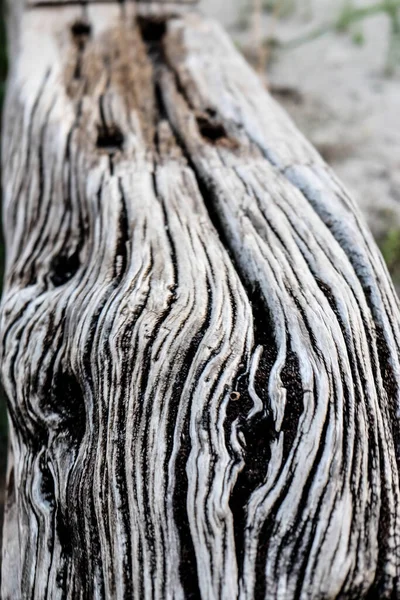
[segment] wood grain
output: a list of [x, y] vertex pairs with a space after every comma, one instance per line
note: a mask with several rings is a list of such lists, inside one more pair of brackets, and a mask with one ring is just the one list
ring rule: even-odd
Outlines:
[[35, 599], [275, 599], [394, 598], [400, 595], [399, 410], [399, 305], [381, 256], [346, 190], [272, 99], [219, 26], [195, 13], [161, 19], [140, 15], [128, 6], [101, 5], [52, 9], [40, 8], [24, 13], [7, 96], [3, 145], [3, 177], [7, 272], [1, 311], [1, 374], [9, 400], [11, 442], [3, 555], [2, 599]]

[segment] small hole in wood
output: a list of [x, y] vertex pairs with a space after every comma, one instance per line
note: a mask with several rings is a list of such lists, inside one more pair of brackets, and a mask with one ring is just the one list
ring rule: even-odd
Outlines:
[[233, 401], [238, 401], [240, 399], [241, 395], [239, 392], [235, 391], [230, 394], [230, 399]]
[[89, 23], [82, 21], [76, 21], [71, 27], [71, 32], [75, 40], [83, 40], [81, 39], [86, 38], [90, 37], [91, 33], [91, 27]]
[[216, 122], [204, 115], [197, 117], [197, 123], [202, 137], [207, 139], [214, 143], [224, 138], [227, 138], [227, 134], [225, 129], [223, 125], [217, 122]]
[[124, 137], [120, 129], [116, 126], [110, 127], [106, 127], [102, 126], [98, 128], [98, 135], [96, 144], [98, 148], [106, 151], [111, 154], [113, 154], [118, 151], [122, 150], [124, 142]]
[[155, 42], [161, 42], [166, 32], [166, 21], [162, 19], [150, 18], [139, 17], [137, 21], [143, 40], [148, 43]]
[[215, 109], [211, 108], [207, 108], [205, 112], [211, 119], [214, 119], [217, 115], [217, 113]]
[[79, 253], [75, 252], [74, 254], [68, 256], [66, 255], [61, 255], [55, 258], [52, 263], [51, 268], [51, 272], [52, 272], [50, 277], [51, 281], [55, 287], [59, 287], [69, 281], [75, 275], [79, 268], [80, 264]]

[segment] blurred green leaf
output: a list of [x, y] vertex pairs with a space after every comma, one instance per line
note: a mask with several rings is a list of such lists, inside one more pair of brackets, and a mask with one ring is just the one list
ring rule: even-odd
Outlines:
[[387, 233], [379, 242], [380, 249], [390, 272], [394, 280], [397, 281], [400, 277], [400, 228], [391, 228]]
[[356, 31], [352, 34], [352, 40], [355, 45], [360, 46], [364, 45], [365, 43], [365, 37], [362, 31], [360, 30]]

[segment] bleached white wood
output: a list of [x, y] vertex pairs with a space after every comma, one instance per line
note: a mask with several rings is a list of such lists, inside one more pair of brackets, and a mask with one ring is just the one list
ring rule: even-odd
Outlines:
[[394, 598], [400, 595], [399, 432], [399, 304], [381, 257], [352, 200], [323, 161], [274, 102], [219, 26], [195, 13], [143, 12], [133, 5], [94, 5], [35, 8], [21, 15], [4, 116], [3, 161], [4, 217], [7, 252], [6, 280], [1, 310], [1, 375], [9, 400], [11, 436], [2, 580], [3, 600], [44, 599], [275, 599]]

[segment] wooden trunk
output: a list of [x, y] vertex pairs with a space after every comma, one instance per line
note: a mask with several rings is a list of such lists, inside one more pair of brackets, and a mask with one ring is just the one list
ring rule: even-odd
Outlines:
[[346, 190], [272, 99], [218, 24], [178, 4], [107, 3], [23, 8], [23, 2], [13, 3], [10, 21], [12, 62], [4, 119], [3, 156], [4, 221], [7, 251], [6, 281], [1, 309], [1, 376], [9, 400], [10, 440], [6, 517], [3, 546], [2, 600], [116, 599], [154, 600], [349, 599], [400, 598], [399, 397], [400, 314], [398, 301], [377, 247]]

